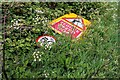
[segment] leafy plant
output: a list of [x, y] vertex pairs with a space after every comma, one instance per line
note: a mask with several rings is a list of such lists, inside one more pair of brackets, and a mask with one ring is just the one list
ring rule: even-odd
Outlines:
[[[8, 13], [7, 20], [7, 27], [6, 29], [10, 28], [10, 26], [12, 26], [11, 30], [7, 32], [6, 36], [5, 51], [5, 70], [9, 79], [16, 78], [41, 78], [45, 77], [50, 78], [57, 78], [55, 77], [62, 78], [107, 78], [111, 77], [113, 78], [118, 77], [120, 76], [119, 72], [118, 63], [119, 55], [117, 51], [118, 50], [117, 33], [118, 29], [117, 24], [116, 13], [117, 15], [117, 10], [115, 10], [117, 6], [116, 3], [98, 3], [94, 3], [84, 2], [86, 3], [78, 2], [73, 2], [75, 3], [67, 2], [45, 2], [47, 3], [39, 2], [41, 3], [29, 2], [25, 3], [21, 2], [22, 3], [3, 3], [3, 14], [7, 15]], [[52, 20], [57, 18], [69, 12], [73, 12], [84, 17], [85, 18], [91, 20], [92, 24], [87, 30], [80, 40], [72, 42], [70, 36], [66, 37], [64, 35], [60, 35], [56, 33], [49, 28], [48, 27], [48, 23]], [[48, 50], [43, 47], [37, 47], [38, 43], [35, 42], [36, 38], [41, 35], [43, 35], [46, 34], [52, 35], [56, 38], [56, 42], [57, 43], [53, 44], [52, 48]]]

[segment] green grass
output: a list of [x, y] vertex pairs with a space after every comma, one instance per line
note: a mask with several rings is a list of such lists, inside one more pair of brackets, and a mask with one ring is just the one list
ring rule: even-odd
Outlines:
[[[106, 8], [110, 10], [105, 10], [105, 14], [99, 15], [94, 15], [91, 20], [92, 24], [81, 38], [81, 39], [74, 42], [72, 42], [70, 38], [53, 32], [50, 28], [47, 27], [47, 24], [39, 24], [35, 26], [32, 30], [25, 30], [21, 32], [19, 30], [15, 30], [11, 31], [11, 32], [6, 39], [5, 49], [6, 59], [5, 63], [6, 71], [7, 74], [9, 78], [38, 78], [45, 77], [52, 78], [56, 77], [61, 78], [109, 78], [115, 78], [120, 76], [119, 64], [118, 60], [120, 57], [118, 51], [118, 25], [117, 16], [114, 15], [117, 15], [117, 7], [116, 3], [106, 3], [109, 4]], [[35, 39], [45, 31], [47, 31], [47, 34], [52, 35], [56, 38], [56, 42], [52, 47], [50, 50], [45, 50], [44, 47], [39, 47], [41, 48], [36, 47]], [[48, 12], [46, 11], [48, 22], [57, 17], [63, 15], [63, 13], [67, 13], [67, 11], [66, 11], [62, 13], [56, 9], [59, 12], [55, 12], [55, 14], [53, 9], [46, 8], [44, 9], [49, 11]], [[41, 61], [38, 61], [34, 62], [33, 54], [35, 51], [39, 51], [38, 55], [41, 55]], [[69, 11], [69, 6], [66, 10], [68, 9], [68, 13]], [[27, 18], [29, 22], [30, 17]], [[89, 16], [93, 14], [88, 15]], [[89, 3], [84, 3], [87, 4]], [[52, 14], [52, 19], [51, 17]], [[43, 20], [44, 22], [44, 17]]]

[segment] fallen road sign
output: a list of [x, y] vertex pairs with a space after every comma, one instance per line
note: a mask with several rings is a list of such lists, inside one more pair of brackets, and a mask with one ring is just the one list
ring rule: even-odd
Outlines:
[[50, 47], [51, 49], [51, 45], [55, 42], [56, 42], [55, 38], [53, 36], [45, 35], [44, 36], [40, 36], [36, 39], [37, 40], [35, 41], [40, 43], [40, 46], [46, 46], [44, 47], [48, 48]]
[[73, 13], [69, 13], [71, 14], [67, 14], [56, 19], [49, 23], [51, 25], [49, 27], [51, 28], [56, 32], [60, 34], [62, 34], [71, 35], [72, 39], [80, 37], [82, 34], [87, 28], [86, 26], [90, 25], [91, 23], [91, 22], [85, 19], [80, 16], [77, 15]]

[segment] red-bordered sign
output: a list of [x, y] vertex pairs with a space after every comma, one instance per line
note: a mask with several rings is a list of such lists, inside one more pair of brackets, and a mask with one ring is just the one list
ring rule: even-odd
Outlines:
[[71, 36], [73, 38], [71, 39], [76, 38], [77, 38], [83, 34], [81, 33], [85, 33], [83, 32], [87, 29], [86, 25], [87, 26], [91, 24], [91, 22], [85, 19], [80, 16], [77, 15], [73, 13], [69, 13], [71, 14], [66, 14], [54, 20], [53, 20], [48, 24], [50, 24], [49, 28], [50, 27], [54, 30], [56, 30], [54, 31], [60, 34], [66, 34]]
[[50, 46], [56, 41], [54, 37], [52, 36], [45, 35], [43, 36], [39, 36], [36, 40], [36, 42], [40, 42], [40, 46], [44, 46], [43, 45], [47, 47], [48, 48]]
[[[51, 26], [52, 28], [60, 33], [65, 33], [63, 34], [69, 35], [73, 38], [76, 38], [80, 36], [82, 32], [82, 31], [84, 28], [83, 24], [80, 29], [76, 24], [75, 24], [71, 22], [68, 22], [66, 18], [66, 21], [65, 18], [63, 19], [62, 19], [55, 23]], [[83, 29], [82, 27], [83, 25]]]

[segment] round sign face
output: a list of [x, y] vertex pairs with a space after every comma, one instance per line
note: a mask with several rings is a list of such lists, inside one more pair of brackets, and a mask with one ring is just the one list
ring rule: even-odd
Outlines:
[[37, 40], [35, 41], [40, 43], [40, 46], [44, 46], [48, 48], [49, 46], [51, 49], [51, 45], [55, 42], [55, 38], [54, 37], [45, 35], [46, 36], [40, 36], [36, 39]]

